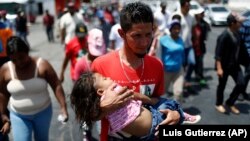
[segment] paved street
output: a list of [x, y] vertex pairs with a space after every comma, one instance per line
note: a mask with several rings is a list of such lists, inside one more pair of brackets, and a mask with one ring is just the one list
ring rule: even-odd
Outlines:
[[[236, 102], [236, 106], [240, 108], [241, 113], [240, 115], [236, 115], [231, 113], [224, 114], [218, 113], [215, 109], [216, 87], [217, 89], [218, 80], [217, 75], [215, 70], [214, 72], [214, 54], [216, 41], [217, 37], [225, 28], [226, 27], [213, 27], [208, 39], [207, 46], [207, 54], [205, 55], [204, 62], [205, 73], [204, 74], [208, 81], [208, 84], [206, 88], [201, 88], [197, 87], [197, 89], [199, 93], [194, 95], [190, 94], [187, 98], [187, 102], [183, 104], [184, 110], [189, 111], [192, 113], [196, 114], [201, 114], [202, 118], [199, 124], [250, 124], [250, 120], [249, 122], [250, 116], [250, 102], [248, 101], [238, 101]], [[228, 82], [226, 86], [224, 97], [224, 101], [228, 98], [230, 93], [231, 93], [232, 89], [235, 85], [231, 77], [229, 77]], [[248, 90], [246, 91], [250, 92], [249, 86], [248, 84]]]
[[[185, 94], [185, 100], [186, 102], [182, 105], [185, 111], [194, 114], [201, 114], [202, 118], [198, 124], [250, 124], [250, 102], [244, 101], [237, 101], [236, 105], [240, 108], [241, 114], [239, 115], [235, 115], [231, 113], [226, 114], [222, 114], [218, 113], [215, 109], [215, 95], [216, 89], [218, 82], [216, 74], [214, 70], [214, 61], [213, 57], [216, 38], [220, 34], [224, 27], [213, 27], [212, 32], [209, 37], [209, 40], [207, 44], [207, 53], [205, 57], [205, 75], [208, 81], [208, 86], [205, 88], [201, 88], [198, 86], [194, 86], [198, 92], [198, 94], [194, 93]], [[68, 108], [70, 116], [67, 124], [62, 124], [56, 120], [59, 113], [59, 107], [58, 103], [55, 98], [52, 92], [51, 94], [53, 105], [53, 117], [51, 125], [50, 134], [50, 141], [81, 141], [80, 136], [82, 134], [79, 130], [79, 126], [76, 124], [69, 100], [69, 95], [72, 85], [69, 75], [69, 71], [67, 71], [63, 85], [67, 98]], [[58, 41], [54, 43], [48, 43], [40, 20], [38, 22], [30, 27], [30, 34], [28, 37], [32, 49], [31, 54], [36, 56], [40, 56], [48, 60], [53, 66], [58, 74], [59, 74], [61, 67], [63, 56], [64, 54], [62, 45]], [[225, 98], [228, 98], [229, 94], [233, 88], [234, 84], [231, 78], [230, 78], [226, 87], [225, 94]], [[250, 89], [247, 90], [250, 92]]]

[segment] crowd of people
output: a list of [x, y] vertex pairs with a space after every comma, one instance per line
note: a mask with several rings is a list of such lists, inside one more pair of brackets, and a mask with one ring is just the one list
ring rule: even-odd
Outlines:
[[[84, 138], [92, 141], [91, 129], [94, 127], [98, 129], [101, 141], [118, 141], [127, 140], [132, 141], [145, 140], [150, 141], [157, 140], [159, 125], [190, 124], [197, 124], [201, 119], [201, 115], [194, 115], [184, 112], [181, 105], [185, 100], [183, 91], [192, 89], [192, 75], [194, 71], [196, 80], [202, 87], [207, 84], [204, 74], [204, 56], [206, 52], [206, 40], [211, 29], [209, 24], [204, 19], [204, 9], [200, 8], [190, 15], [190, 0], [180, 0], [180, 9], [174, 12], [167, 11], [167, 2], [161, 2], [160, 8], [153, 13], [151, 9], [147, 4], [140, 2], [133, 2], [122, 6], [116, 5], [113, 10], [108, 7], [96, 9], [95, 14], [98, 25], [91, 26], [77, 10], [73, 2], [69, 2], [64, 12], [56, 20], [47, 9], [43, 17], [43, 23], [48, 42], [55, 42], [54, 33], [55, 29], [60, 42], [64, 47], [64, 57], [59, 75], [56, 72], [50, 62], [40, 57], [29, 56], [30, 45], [27, 39], [29, 32], [24, 12], [18, 10], [14, 25], [6, 19], [6, 11], [1, 10], [0, 31], [0, 97], [1, 127], [0, 140], [8, 141], [8, 134], [11, 126], [14, 140], [23, 141], [31, 141], [33, 137], [37, 141], [49, 141], [49, 131], [53, 110], [48, 88], [50, 86], [60, 106], [65, 123], [68, 119], [68, 108], [62, 85], [68, 63], [70, 63], [70, 76], [73, 86], [70, 96], [70, 103], [80, 127], [88, 127], [82, 130], [88, 133]], [[215, 53], [215, 66], [218, 77], [215, 108], [219, 113], [225, 113], [227, 105], [233, 114], [240, 114], [240, 110], [235, 105], [236, 100], [242, 95], [245, 100], [250, 100], [249, 96], [246, 91], [249, 79], [250, 61], [249, 54], [249, 22], [245, 23], [245, 18], [236, 13], [231, 13], [227, 18], [227, 28], [218, 36]], [[223, 102], [223, 95], [228, 77], [231, 75], [236, 84], [224, 106]], [[172, 86], [173, 97], [170, 96], [170, 86]], [[245, 74], [241, 69], [242, 64], [245, 68]]]

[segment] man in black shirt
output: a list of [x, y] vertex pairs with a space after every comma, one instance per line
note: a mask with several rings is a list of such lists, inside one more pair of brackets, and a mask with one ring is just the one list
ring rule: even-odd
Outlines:
[[226, 104], [234, 114], [240, 114], [240, 113], [239, 109], [235, 106], [235, 102], [237, 99], [240, 93], [244, 92], [244, 87], [245, 83], [242, 70], [241, 70], [239, 62], [240, 46], [241, 48], [240, 42], [240, 38], [238, 32], [241, 25], [242, 19], [239, 15], [235, 13], [231, 13], [227, 18], [228, 28], [224, 31], [222, 33], [218, 38], [215, 52], [216, 68], [217, 74], [219, 79], [219, 83], [217, 89], [216, 105], [215, 107], [219, 112], [223, 113], [227, 112], [226, 111], [223, 105], [224, 92], [227, 80], [229, 75], [232, 77], [236, 84], [231, 93], [229, 98], [227, 99]]

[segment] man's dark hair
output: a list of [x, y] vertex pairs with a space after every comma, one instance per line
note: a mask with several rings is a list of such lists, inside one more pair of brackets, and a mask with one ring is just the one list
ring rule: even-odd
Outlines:
[[23, 40], [19, 37], [15, 36], [10, 37], [7, 41], [7, 54], [8, 56], [18, 52], [21, 52], [28, 53], [30, 49], [29, 45]]
[[153, 26], [153, 15], [152, 11], [149, 6], [143, 3], [139, 2], [133, 2], [135, 3], [130, 3], [123, 7], [123, 8], [120, 13], [120, 23], [121, 27], [125, 32], [132, 28], [130, 27], [134, 24], [143, 23], [152, 23]]
[[180, 21], [181, 23], [181, 16], [179, 14], [175, 14], [174, 16], [173, 14], [172, 20], [176, 19]]
[[189, 4], [190, 0], [180, 0], [179, 3], [180, 1], [180, 5], [181, 7], [186, 6], [184, 5], [188, 2]]
[[234, 16], [231, 12], [231, 14], [229, 14], [227, 18], [227, 22], [228, 26], [230, 26], [234, 23], [238, 23], [237, 22], [235, 15]]

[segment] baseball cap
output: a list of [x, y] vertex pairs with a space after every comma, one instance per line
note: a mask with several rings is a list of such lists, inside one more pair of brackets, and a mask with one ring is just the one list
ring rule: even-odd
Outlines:
[[195, 15], [200, 14], [204, 12], [204, 8], [201, 7], [193, 11], [194, 16]]
[[233, 12], [229, 14], [227, 18], [227, 21], [228, 25], [229, 25], [234, 22], [242, 22], [246, 20], [246, 17], [244, 17], [234, 12]]
[[173, 19], [169, 24], [168, 26], [170, 31], [171, 29], [174, 25], [178, 25], [181, 26], [180, 21], [177, 19]]
[[103, 37], [103, 34], [101, 30], [96, 28], [93, 28], [93, 29], [89, 31], [88, 36], [88, 45], [89, 53], [94, 56], [100, 56], [106, 53], [106, 48]]
[[84, 37], [86, 36], [88, 32], [87, 27], [86, 25], [82, 23], [78, 23], [76, 26], [75, 32], [76, 36], [81, 37], [79, 38]]

